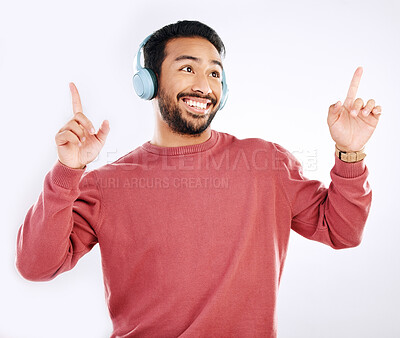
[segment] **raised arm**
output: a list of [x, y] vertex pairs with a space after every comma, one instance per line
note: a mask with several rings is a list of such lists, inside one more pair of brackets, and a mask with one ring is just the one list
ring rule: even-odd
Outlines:
[[97, 242], [96, 229], [101, 222], [101, 194], [98, 189], [95, 171], [85, 173], [86, 164], [94, 160], [103, 146], [109, 130], [108, 122], [104, 121], [97, 134], [91, 122], [82, 112], [82, 107], [78, 92], [75, 85], [71, 83], [70, 87], [74, 113], [73, 118], [60, 129], [55, 138], [58, 154], [58, 160], [45, 177], [42, 191], [36, 203], [29, 209], [24, 221], [18, 232], [17, 240], [16, 263], [17, 268], [23, 277], [30, 280], [40, 281], [53, 279], [57, 275], [72, 268], [82, 256], [90, 250]]
[[[281, 181], [292, 211], [292, 229], [307, 238], [321, 242], [337, 249], [357, 246], [361, 241], [363, 230], [369, 213], [372, 195], [370, 187], [367, 180], [368, 170], [363, 160], [352, 163], [346, 163], [335, 156], [335, 164], [331, 172], [331, 182], [328, 189], [319, 181], [306, 179], [303, 174], [301, 165], [294, 156], [280, 146], [276, 144], [276, 154], [279, 164]], [[332, 139], [336, 142], [336, 147], [342, 151], [351, 153], [362, 150], [377, 126], [382, 110], [380, 106], [376, 106], [373, 99], [369, 100], [365, 106], [361, 98], [355, 99], [363, 70], [359, 66], [353, 75], [348, 92], [343, 104], [339, 101], [335, 104], [330, 106], [327, 120]]]

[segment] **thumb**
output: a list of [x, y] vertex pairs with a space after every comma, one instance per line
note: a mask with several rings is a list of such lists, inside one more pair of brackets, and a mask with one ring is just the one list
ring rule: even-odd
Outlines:
[[96, 135], [97, 137], [103, 145], [105, 143], [107, 136], [110, 130], [109, 123], [109, 121], [108, 120], [104, 120], [101, 125], [99, 129], [99, 130]]

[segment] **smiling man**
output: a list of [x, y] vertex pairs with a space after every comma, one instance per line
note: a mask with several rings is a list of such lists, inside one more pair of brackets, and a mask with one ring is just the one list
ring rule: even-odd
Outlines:
[[[100, 245], [107, 305], [113, 324], [112, 337], [277, 337], [276, 300], [291, 229], [309, 239], [340, 249], [354, 247], [360, 243], [371, 203], [371, 190], [367, 180], [368, 171], [364, 161], [364, 146], [374, 131], [382, 109], [370, 99], [365, 106], [362, 98], [355, 99], [363, 68], [356, 69], [345, 102], [329, 106], [327, 122], [336, 148], [335, 164], [331, 171], [332, 181], [328, 189], [319, 181], [304, 178], [300, 164], [292, 154], [276, 143], [254, 138], [240, 140], [230, 134], [211, 130], [211, 122], [225, 102], [227, 86], [222, 61], [224, 45], [214, 30], [197, 21], [183, 21], [167, 26], [152, 34], [143, 45], [146, 69], [139, 69], [133, 80], [138, 96], [149, 90], [156, 118], [153, 138], [116, 161], [91, 171], [85, 172], [86, 165], [95, 159], [103, 146], [110, 129], [105, 120], [96, 134], [92, 124], [83, 113], [79, 95], [75, 86], [70, 84], [74, 116], [55, 136], [59, 158], [45, 178], [43, 190], [38, 200], [29, 210], [18, 234], [16, 267], [27, 280], [41, 281], [50, 280], [74, 267], [80, 258], [96, 244]], [[140, 75], [143, 70], [150, 82], [146, 86]]]
[[[220, 53], [223, 49], [222, 41], [218, 41], [215, 47], [208, 39], [201, 37], [181, 37], [169, 40], [164, 47], [165, 58], [162, 63], [161, 68], [158, 73], [159, 91], [153, 103], [156, 119], [156, 124], [152, 144], [163, 146], [176, 146], [200, 143], [210, 138], [211, 134], [210, 124], [217, 112], [222, 91], [222, 63]], [[150, 40], [148, 46], [143, 48], [145, 56], [151, 54], [150, 48], [159, 48], [159, 41]], [[157, 65], [149, 61], [145, 65], [151, 69], [158, 69]]]

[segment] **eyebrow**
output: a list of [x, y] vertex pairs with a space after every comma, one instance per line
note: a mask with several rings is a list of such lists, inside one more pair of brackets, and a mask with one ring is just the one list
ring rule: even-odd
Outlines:
[[[198, 63], [200, 63], [201, 59], [200, 58], [188, 55], [182, 55], [175, 58], [175, 60], [173, 61], [177, 62], [183, 60], [192, 60]], [[223, 68], [223, 66], [221, 62], [217, 60], [210, 60], [212, 64], [214, 64], [220, 66], [222, 70]]]

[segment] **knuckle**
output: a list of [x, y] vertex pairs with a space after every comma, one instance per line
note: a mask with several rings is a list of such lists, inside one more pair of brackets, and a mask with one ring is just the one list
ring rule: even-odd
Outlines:
[[82, 136], [80, 131], [78, 132], [74, 130], [70, 130], [70, 135], [75, 138], [79, 140], [83, 137]]
[[78, 122], [74, 119], [72, 119], [66, 124], [65, 128], [66, 126], [66, 129], [70, 129], [77, 125]]
[[90, 126], [91, 123], [89, 119], [82, 113], [78, 113], [74, 116], [78, 118], [76, 120], [80, 123], [85, 126]]
[[355, 103], [356, 106], [359, 107], [363, 106], [364, 104], [362, 99], [357, 99]]
[[67, 130], [67, 134], [69, 139], [73, 138], [75, 136], [76, 138], [76, 136], [71, 130]]
[[80, 121], [74, 120], [72, 123], [70, 130], [71, 129], [77, 131], [77, 132], [82, 130], [83, 127], [82, 126], [80, 123]]
[[76, 121], [83, 124], [84, 122], [85, 124], [86, 119], [87, 119], [85, 115], [82, 113], [79, 112], [75, 114], [74, 119]]

